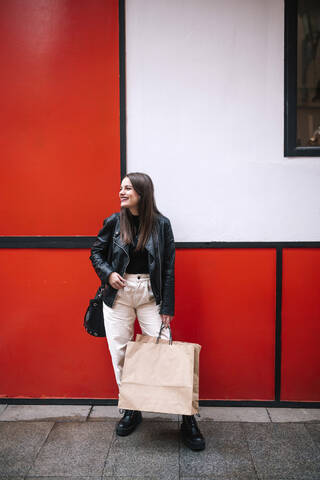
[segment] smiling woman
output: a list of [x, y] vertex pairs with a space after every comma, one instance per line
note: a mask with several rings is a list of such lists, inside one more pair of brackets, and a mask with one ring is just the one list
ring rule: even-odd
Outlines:
[[[133, 338], [136, 315], [143, 335], [157, 337], [161, 326], [169, 327], [174, 314], [175, 292], [174, 276], [175, 272], [175, 243], [170, 221], [156, 207], [153, 183], [149, 175], [140, 172], [128, 173], [122, 181], [119, 194], [121, 206], [121, 210], [107, 218], [92, 247], [90, 258], [95, 270], [105, 287], [103, 297], [103, 310], [105, 330], [117, 383], [120, 388], [125, 354], [127, 343]], [[183, 427], [181, 431], [188, 440], [191, 448], [203, 449], [205, 445], [204, 439], [197, 426], [195, 418], [191, 415], [183, 417]], [[125, 414], [118, 424], [116, 430], [117, 434], [122, 436], [130, 434], [142, 420], [141, 411], [125, 410]], [[170, 340], [169, 330], [162, 330], [165, 339]]]

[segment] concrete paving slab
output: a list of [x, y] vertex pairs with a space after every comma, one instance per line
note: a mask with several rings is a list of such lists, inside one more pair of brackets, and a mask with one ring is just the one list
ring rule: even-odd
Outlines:
[[[55, 477], [49, 476], [40, 476], [32, 477], [26, 476], [28, 477], [21, 477], [18, 479], [33, 480], [101, 480], [101, 476], [53, 476]], [[114, 475], [110, 476], [103, 477], [105, 480], [158, 480], [158, 477], [152, 476], [153, 477], [121, 476], [115, 476]], [[12, 477], [9, 477], [8, 480], [12, 480]], [[1, 480], [3, 480], [2, 478], [1, 476]]]
[[[124, 480], [203, 480], [267, 480], [320, 480], [320, 423], [282, 423], [220, 422], [204, 421], [199, 425], [206, 439], [207, 448], [200, 452], [192, 452], [180, 441], [179, 422], [144, 420], [137, 430], [127, 437], [117, 437], [113, 430], [119, 418], [102, 422], [57, 422], [38, 422], [12, 421], [0, 422], [0, 480], [99, 480], [103, 474], [103, 480], [111, 479]], [[180, 454], [180, 475], [176, 465], [179, 461]], [[118, 451], [112, 447], [118, 441]], [[108, 435], [102, 431], [104, 427], [109, 431]], [[53, 437], [56, 429], [60, 434]], [[106, 448], [101, 452], [103, 441]], [[248, 466], [251, 460], [253, 471]], [[49, 430], [41, 431], [48, 426]], [[175, 434], [171, 436], [173, 427]], [[102, 469], [105, 462], [106, 469]]]
[[277, 423], [261, 424], [243, 423], [242, 427], [245, 431], [250, 451], [260, 480], [280, 479], [293, 480], [319, 480], [320, 476], [320, 453], [318, 449], [315, 445], [307, 430], [303, 424], [283, 424]]
[[118, 421], [121, 417], [122, 416], [119, 412], [119, 410], [117, 406], [93, 406], [93, 407], [88, 418], [88, 421], [105, 421], [112, 420], [112, 421], [116, 420]]
[[[104, 475], [103, 480], [159, 480], [161, 478], [157, 476], [146, 477], [144, 475], [143, 477], [139, 476], [131, 476], [133, 475], [127, 476], [118, 476], [111, 475], [113, 476], [105, 476]], [[83, 479], [78, 479], [81, 480]], [[177, 479], [178, 480], [178, 476]]]
[[229, 421], [242, 422], [270, 422], [270, 419], [268, 415], [267, 409], [262, 407], [204, 407], [199, 407], [200, 417], [196, 416], [197, 421], [224, 421], [231, 422]]
[[206, 446], [205, 450], [195, 452], [191, 450], [181, 442], [180, 453], [180, 477], [221, 479], [256, 480], [257, 478], [255, 470], [247, 444], [245, 434], [242, 429], [240, 423], [217, 423], [203, 422], [199, 427], [206, 441]]
[[17, 405], [9, 405], [0, 416], [0, 421], [67, 421], [86, 421], [88, 415], [92, 406], [88, 405]]
[[[101, 476], [80, 476], [82, 477], [76, 476], [27, 476], [26, 475], [25, 480], [101, 480]], [[12, 479], [7, 479], [10, 480]]]
[[60, 422], [55, 423], [46, 442], [41, 449], [31, 469], [28, 473], [29, 476], [102, 476], [104, 462], [108, 452], [113, 435], [115, 425], [111, 422]]
[[7, 404], [0, 404], [0, 416], [2, 414], [7, 407]]
[[316, 409], [292, 408], [267, 408], [270, 415], [272, 422], [286, 422], [284, 423], [293, 422], [301, 422], [305, 423], [308, 422], [320, 422], [320, 409]]
[[175, 414], [155, 413], [151, 412], [142, 412], [143, 418], [143, 419], [147, 421], [151, 420], [156, 422], [163, 421], [169, 421], [178, 422], [180, 416]]
[[305, 426], [310, 435], [315, 443], [318, 447], [320, 450], [320, 423], [318, 424], [312, 424], [308, 423], [310, 424], [305, 424]]
[[0, 424], [0, 476], [1, 480], [6, 476], [18, 476], [27, 474], [35, 459], [53, 426], [53, 422], [35, 422], [31, 423], [21, 422], [4, 422]]
[[134, 432], [128, 436], [122, 437], [115, 435], [107, 458], [103, 474], [103, 479], [107, 478], [113, 475], [116, 478], [120, 477], [141, 478], [151, 478], [159, 480], [178, 480], [179, 476], [179, 435], [177, 423], [160, 421], [161, 422], [142, 421]]
[[23, 476], [20, 476], [1, 474], [0, 478], [2, 479], [0, 480], [23, 480], [27, 477]]
[[[88, 421], [102, 421], [115, 420], [119, 421], [123, 414], [120, 413], [117, 406], [94, 406], [88, 418]], [[178, 421], [179, 417], [178, 415], [158, 413], [146, 412], [142, 412], [143, 418], [144, 420], [163, 421]]]
[[[199, 477], [200, 476], [191, 476], [193, 477], [187, 476], [181, 476], [180, 475], [179, 480], [258, 480], [258, 476], [246, 475], [242, 475], [238, 476], [235, 474], [231, 475], [233, 476], [227, 475], [220, 475], [220, 473], [217, 477], [217, 475], [210, 476], [212, 475], [207, 476], [207, 475]], [[291, 480], [289, 479], [282, 479], [285, 480]]]

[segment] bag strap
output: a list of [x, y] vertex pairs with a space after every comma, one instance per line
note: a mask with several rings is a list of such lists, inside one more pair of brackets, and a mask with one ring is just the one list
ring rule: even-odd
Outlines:
[[[157, 227], [155, 224], [155, 228], [152, 231], [152, 235], [155, 248], [158, 243], [159, 245], [159, 239], [158, 234]], [[156, 343], [159, 343], [159, 340], [161, 336], [162, 329], [165, 328], [166, 328], [164, 324], [162, 321]], [[169, 337], [170, 335], [169, 345], [172, 345], [172, 333], [170, 325], [167, 328], [169, 328]], [[155, 238], [155, 234], [157, 238], [156, 240]], [[160, 257], [159, 260], [160, 262]]]
[[[161, 333], [163, 328], [166, 328], [164, 324], [162, 321], [158, 336], [156, 341], [157, 345], [159, 342], [160, 336], [161, 338]], [[170, 324], [167, 328], [169, 328], [169, 334], [170, 338], [169, 341], [169, 345], [172, 345], [172, 334]]]

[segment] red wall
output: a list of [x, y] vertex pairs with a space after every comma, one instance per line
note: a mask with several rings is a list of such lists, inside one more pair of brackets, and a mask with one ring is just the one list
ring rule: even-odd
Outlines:
[[306, 249], [285, 249], [283, 253], [283, 304], [282, 327], [282, 373], [281, 400], [307, 401], [320, 401], [320, 351], [319, 347], [320, 329], [320, 249]]
[[120, 180], [119, 115], [118, 0], [98, 0], [34, 1], [0, 0], [0, 55], [2, 68], [0, 79], [1, 113], [0, 120], [1, 142], [0, 235], [93, 235], [100, 226], [100, 219], [118, 207], [116, 192], [119, 188]]
[[[58, 249], [0, 249], [0, 262], [2, 266], [1, 289], [4, 299], [2, 320], [0, 379], [2, 397], [18, 397], [117, 398], [117, 389], [106, 339], [90, 337], [83, 328], [83, 315], [89, 298], [95, 291], [99, 282], [89, 260], [89, 249], [62, 250]], [[173, 338], [186, 341], [196, 341], [202, 345], [200, 360], [200, 399], [256, 400], [274, 400], [274, 367], [276, 254], [274, 249], [178, 249], [176, 261], [176, 314], [172, 323]], [[320, 309], [318, 292], [320, 265], [320, 251], [315, 249], [288, 249], [284, 251], [283, 266], [282, 362], [282, 400], [319, 401], [319, 351], [318, 346]]]
[[[2, 144], [0, 221], [0, 235], [96, 235], [105, 217], [119, 209], [118, 194], [120, 179], [118, 2], [114, 0], [69, 0], [43, 3], [38, 1], [1, 0], [0, 5], [0, 28], [2, 71], [0, 78]], [[117, 389], [106, 340], [88, 336], [83, 327], [83, 316], [89, 300], [95, 292], [99, 282], [89, 260], [89, 249], [1, 249], [0, 253], [2, 305], [0, 348], [0, 397], [60, 398], [117, 398]], [[276, 249], [178, 249], [176, 259], [176, 314], [172, 323], [173, 339], [199, 342], [202, 346], [200, 361], [200, 399], [274, 400], [274, 366], [276, 306]], [[319, 286], [320, 280], [320, 251], [315, 249], [285, 249], [283, 257], [282, 366], [282, 400], [320, 401], [318, 338], [320, 314]]]
[[[90, 337], [83, 328], [83, 317], [88, 299], [95, 291], [98, 285], [97, 277], [89, 261], [89, 250], [29, 249], [10, 250], [2, 249], [0, 253], [0, 262], [4, 267], [1, 289], [6, 300], [3, 306], [2, 351], [2, 363], [0, 367], [1, 397], [36, 397], [117, 398], [117, 389], [106, 339]], [[275, 283], [275, 254], [273, 250], [196, 250], [177, 250], [176, 275], [176, 315], [172, 324], [173, 339], [196, 341], [203, 346], [200, 359], [201, 369], [200, 396], [205, 399], [273, 399]]]
[[276, 257], [274, 249], [195, 249], [193, 250], [178, 250], [177, 255], [176, 279], [177, 301], [177, 311], [174, 334], [180, 339], [188, 341], [196, 341], [202, 345], [200, 357], [201, 372], [200, 377], [200, 394], [202, 399], [244, 399], [269, 400], [274, 398], [274, 349], [275, 327], [275, 283]]

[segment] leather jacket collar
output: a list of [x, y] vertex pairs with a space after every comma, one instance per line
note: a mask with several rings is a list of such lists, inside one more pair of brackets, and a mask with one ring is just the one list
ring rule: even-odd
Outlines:
[[[120, 247], [129, 255], [129, 245], [122, 242], [120, 234], [120, 215], [117, 220], [116, 227], [115, 226], [114, 240], [118, 245]], [[155, 250], [155, 248], [152, 234], [150, 234], [150, 235], [145, 246], [146, 249], [152, 256], [154, 258], [156, 257]], [[158, 226], [157, 229], [158, 231]], [[157, 237], [157, 232], [156, 235]]]

